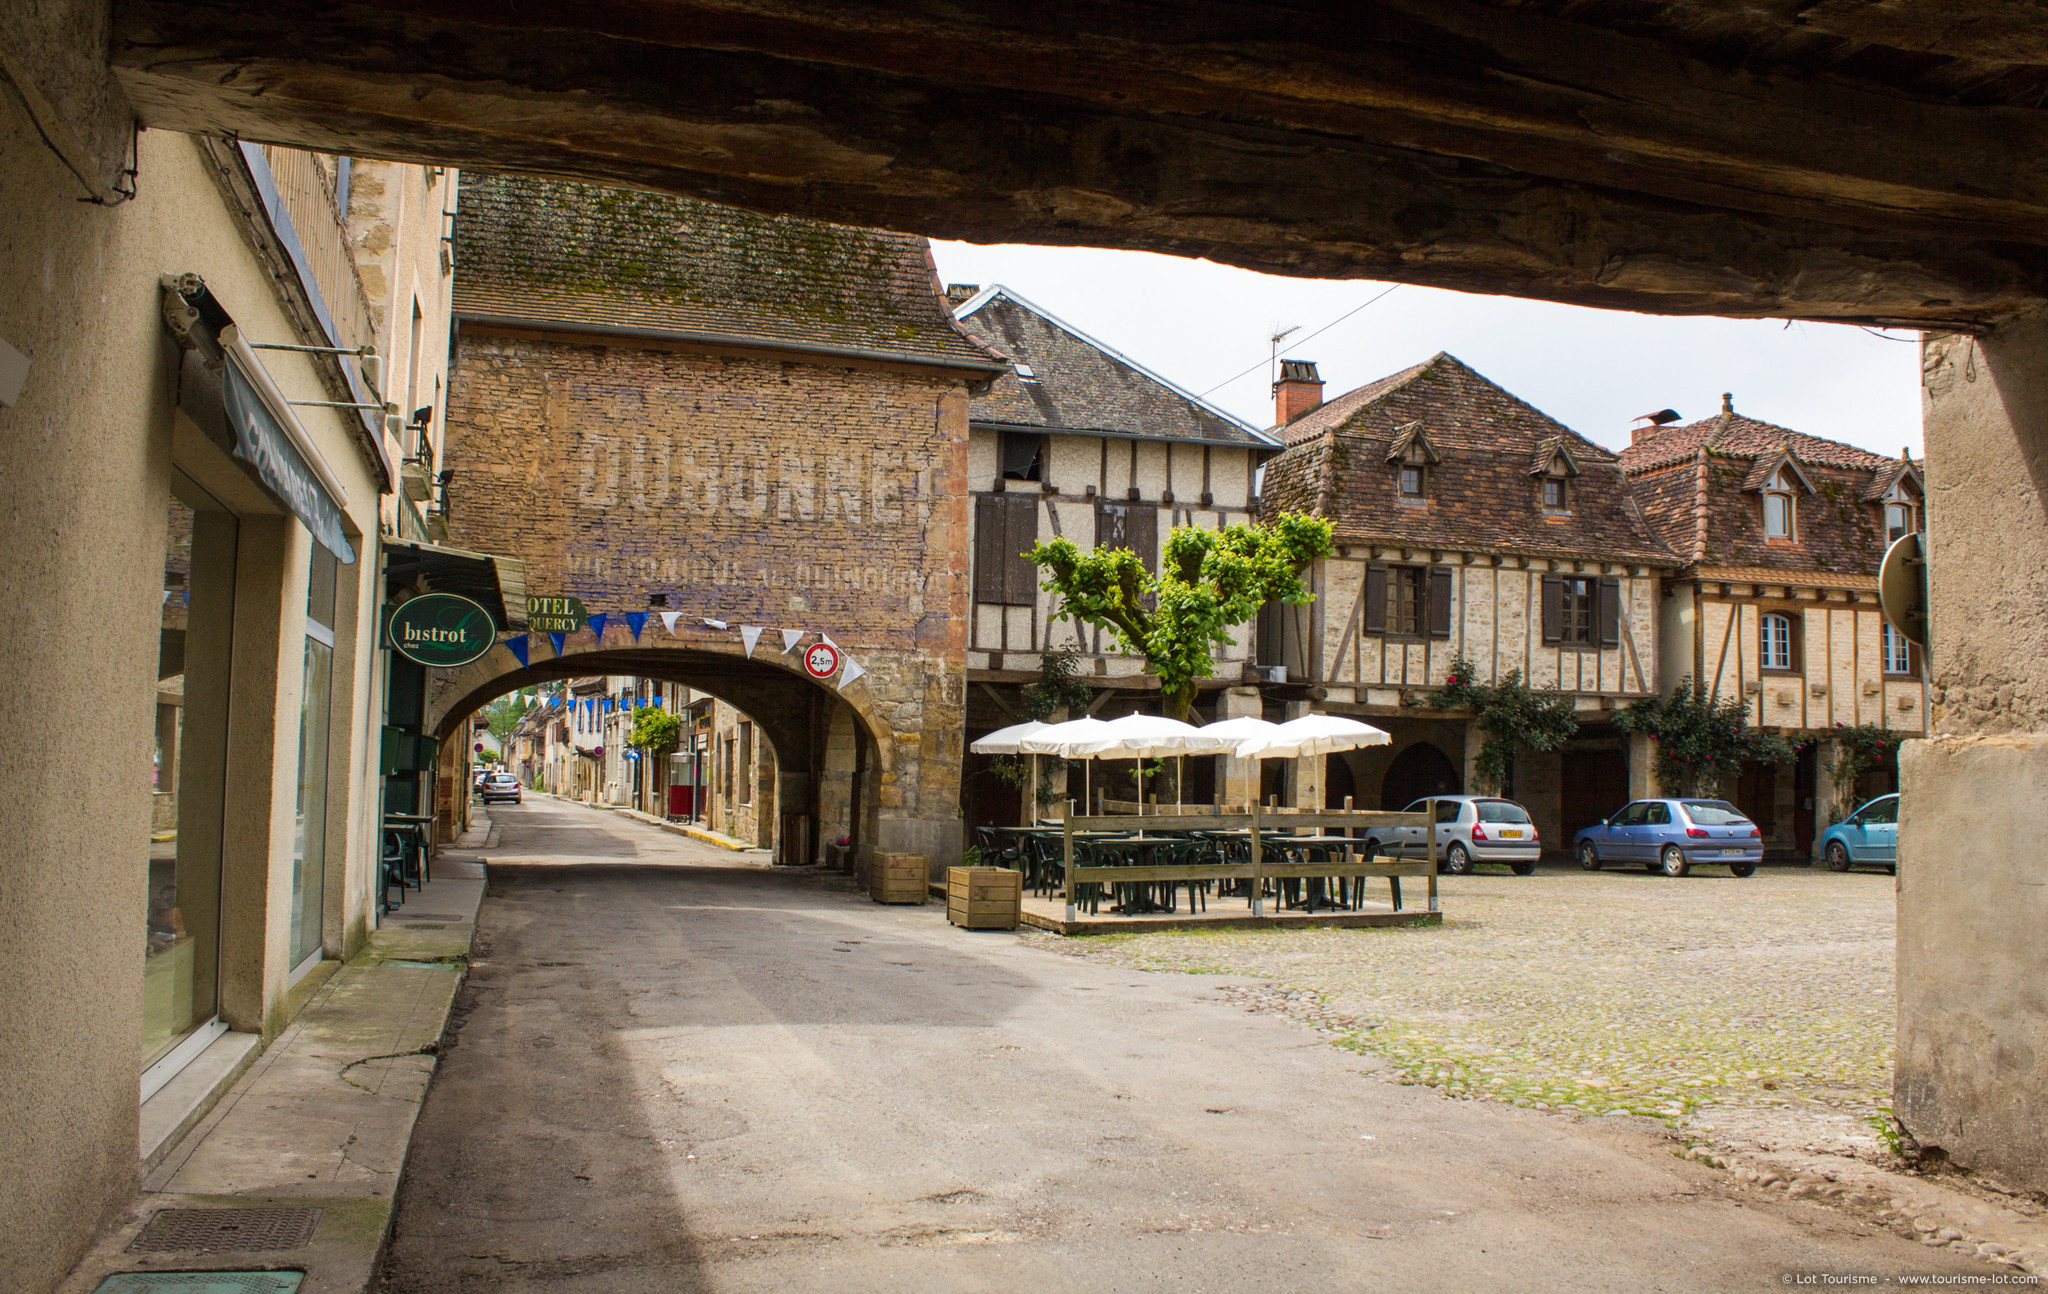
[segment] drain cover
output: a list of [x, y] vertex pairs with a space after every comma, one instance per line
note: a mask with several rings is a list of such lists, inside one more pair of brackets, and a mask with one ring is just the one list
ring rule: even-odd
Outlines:
[[222, 1271], [216, 1272], [127, 1273], [110, 1276], [95, 1287], [94, 1294], [297, 1294], [305, 1273], [294, 1271]]
[[311, 1240], [323, 1212], [317, 1208], [167, 1209], [159, 1209], [128, 1248], [129, 1252], [203, 1252], [227, 1250], [246, 1251], [301, 1248]]

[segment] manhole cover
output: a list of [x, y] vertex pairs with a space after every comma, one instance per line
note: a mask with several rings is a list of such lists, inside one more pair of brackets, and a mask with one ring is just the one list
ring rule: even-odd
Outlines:
[[94, 1294], [249, 1294], [293, 1294], [300, 1289], [304, 1273], [295, 1271], [223, 1271], [211, 1272], [125, 1273], [108, 1277], [95, 1287]]
[[277, 1250], [304, 1247], [311, 1239], [323, 1212], [314, 1208], [168, 1209], [158, 1210], [128, 1248], [130, 1252], [185, 1252]]

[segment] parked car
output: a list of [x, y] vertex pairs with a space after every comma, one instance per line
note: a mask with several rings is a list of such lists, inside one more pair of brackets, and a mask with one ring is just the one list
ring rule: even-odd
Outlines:
[[1583, 869], [1598, 870], [1609, 862], [1641, 861], [1648, 869], [1673, 877], [1684, 876], [1694, 864], [1726, 864], [1737, 878], [1751, 876], [1762, 859], [1761, 830], [1732, 804], [1719, 799], [1670, 798], [1634, 801], [1600, 824], [1582, 829], [1574, 838], [1574, 852]]
[[[1495, 797], [1460, 795], [1435, 798], [1435, 815], [1440, 870], [1453, 874], [1469, 874], [1478, 863], [1505, 863], [1517, 875], [1532, 875], [1542, 850], [1538, 831], [1526, 809], [1512, 801]], [[1424, 827], [1390, 828], [1377, 839], [1378, 851], [1405, 858], [1424, 859], [1428, 850], [1428, 833]], [[1429, 799], [1412, 802], [1403, 812], [1419, 814], [1429, 811]]]
[[1899, 794], [1893, 793], [1875, 798], [1861, 806], [1845, 820], [1830, 827], [1822, 836], [1822, 855], [1830, 870], [1842, 872], [1859, 863], [1884, 866], [1895, 875], [1897, 870], [1897, 831], [1899, 812]]
[[521, 803], [522, 788], [516, 778], [509, 773], [497, 772], [485, 775], [480, 788], [480, 796], [486, 804], [496, 801], [508, 800], [513, 803]]

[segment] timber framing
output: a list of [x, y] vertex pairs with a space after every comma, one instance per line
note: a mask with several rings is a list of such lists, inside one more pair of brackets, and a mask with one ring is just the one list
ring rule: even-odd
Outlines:
[[[2002, 44], [1954, 10], [1999, 9], [1989, 0], [1875, 6], [1707, 3], [1599, 7], [1406, 0], [1322, 11], [1209, 2], [1006, 5], [976, 0], [943, 9], [816, 0], [609, 0], [531, 14], [473, 0], [232, 5], [220, 0], [120, 0], [115, 12], [114, 66], [146, 124], [364, 155], [571, 175], [680, 192], [737, 205], [944, 237], [1143, 247], [1291, 274], [1367, 277], [1667, 313], [1783, 316], [1978, 329], [2048, 300], [2048, 174], [2032, 163], [2048, 146], [2038, 49]], [[1960, 25], [1972, 32], [1953, 49], [1926, 48]]]

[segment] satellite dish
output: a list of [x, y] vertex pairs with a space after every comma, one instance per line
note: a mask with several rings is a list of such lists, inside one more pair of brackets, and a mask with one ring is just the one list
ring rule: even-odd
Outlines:
[[1895, 630], [1923, 650], [1929, 647], [1929, 623], [1924, 533], [1915, 531], [1905, 534], [1891, 544], [1883, 559], [1879, 576], [1879, 597], [1882, 614]]

